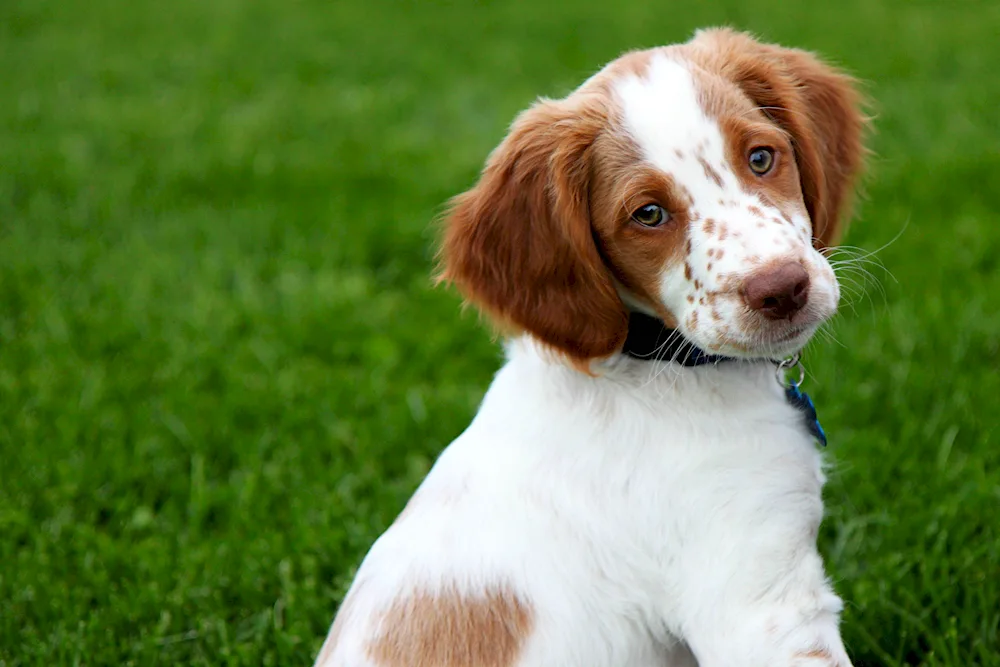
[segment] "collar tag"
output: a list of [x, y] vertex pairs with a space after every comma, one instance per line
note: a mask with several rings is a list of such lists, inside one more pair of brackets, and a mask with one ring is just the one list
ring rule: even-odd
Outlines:
[[[786, 399], [791, 406], [799, 410], [802, 414], [808, 431], [822, 447], [827, 447], [827, 437], [818, 417], [814, 404], [809, 395], [801, 391], [800, 387], [804, 380], [805, 372], [798, 355], [789, 359], [783, 360], [778, 367], [779, 382], [784, 386]], [[797, 381], [789, 381], [786, 385], [783, 376], [783, 370], [796, 368], [800, 369]]]

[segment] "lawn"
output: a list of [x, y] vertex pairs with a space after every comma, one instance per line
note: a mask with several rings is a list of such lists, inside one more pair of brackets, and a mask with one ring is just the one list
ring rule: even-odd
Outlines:
[[441, 449], [465, 427], [500, 360], [497, 344], [450, 291], [432, 287], [433, 221], [447, 198], [468, 186], [514, 114], [538, 95], [561, 95], [623, 50], [686, 39], [697, 26], [727, 22], [778, 41], [821, 51], [865, 80], [875, 118], [874, 151], [863, 197], [847, 240], [885, 264], [837, 319], [834, 340], [817, 341], [807, 352], [808, 383], [830, 437], [831, 476], [821, 548], [846, 604], [843, 635], [857, 665], [1000, 665], [1000, 224], [1000, 2], [849, 0], [837, 3], [721, 2], [417, 2], [410, 0], [136, 0], [4, 0], [0, 13], [0, 665], [125, 664], [269, 665], [309, 663], [361, 556], [393, 519]]

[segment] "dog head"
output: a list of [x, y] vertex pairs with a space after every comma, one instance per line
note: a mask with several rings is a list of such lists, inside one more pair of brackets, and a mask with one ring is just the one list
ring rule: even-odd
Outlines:
[[611, 355], [621, 348], [628, 330], [628, 311], [637, 310], [655, 315], [705, 351], [743, 358], [771, 357], [794, 353], [837, 308], [840, 287], [821, 250], [837, 241], [854, 178], [861, 167], [863, 119], [853, 81], [807, 52], [760, 43], [743, 33], [708, 29], [684, 44], [627, 54], [611, 63], [563, 100], [541, 100], [518, 117], [503, 142], [493, 151], [476, 186], [455, 199], [447, 217], [441, 253], [442, 278], [456, 284], [467, 297], [503, 326], [524, 331], [578, 363]]

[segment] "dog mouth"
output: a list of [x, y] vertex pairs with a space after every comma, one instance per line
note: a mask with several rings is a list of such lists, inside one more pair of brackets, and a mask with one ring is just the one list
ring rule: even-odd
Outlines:
[[717, 344], [711, 346], [712, 351], [745, 359], [776, 359], [794, 354], [802, 349], [811, 338], [819, 324], [814, 323], [785, 326], [775, 330], [754, 330], [748, 331], [738, 338], [725, 336], [717, 338]]
[[743, 342], [748, 348], [766, 350], [779, 349], [796, 351], [808, 342], [824, 322], [828, 321], [836, 310], [823, 308], [820, 304], [811, 304], [806, 308], [793, 314], [786, 319], [774, 320], [757, 317], [755, 313], [747, 313], [741, 323]]
[[801, 350], [811, 338], [819, 325], [817, 322], [807, 324], [791, 325], [772, 332], [762, 332], [755, 336], [751, 347], [756, 353], [771, 356], [785, 356], [793, 354]]
[[809, 326], [805, 326], [800, 325], [796, 326], [792, 326], [782, 332], [777, 333], [770, 337], [766, 342], [775, 343], [786, 343], [801, 337], [813, 328]]

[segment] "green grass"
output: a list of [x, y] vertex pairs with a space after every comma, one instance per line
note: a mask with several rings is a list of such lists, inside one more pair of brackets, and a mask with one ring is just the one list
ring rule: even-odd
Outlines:
[[440, 451], [467, 423], [499, 362], [498, 348], [452, 293], [430, 287], [434, 218], [447, 198], [467, 187], [514, 114], [539, 94], [560, 95], [622, 50], [685, 39], [698, 25], [730, 23], [774, 40], [822, 51], [867, 81], [877, 119], [872, 168], [848, 242], [872, 250], [902, 234], [878, 255], [893, 274], [838, 319], [835, 342], [816, 343], [808, 352], [809, 385], [830, 434], [833, 469], [821, 548], [845, 601], [844, 636], [857, 665], [1000, 665], [1000, 372], [1000, 132], [1000, 3], [849, 0], [837, 3], [719, 2], [416, 2], [412, 0], [139, 0], [5, 0], [0, 13], [0, 665], [294, 664], [310, 661], [362, 554], [393, 518]]

